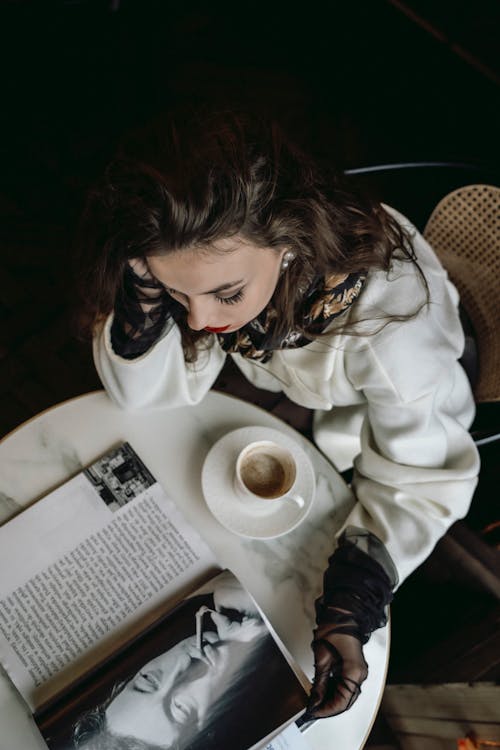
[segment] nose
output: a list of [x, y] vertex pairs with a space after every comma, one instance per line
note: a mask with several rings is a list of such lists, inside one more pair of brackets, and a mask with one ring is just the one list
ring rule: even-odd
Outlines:
[[190, 300], [187, 321], [189, 327], [193, 330], [201, 330], [210, 325], [209, 322], [209, 312], [207, 303], [203, 300]]

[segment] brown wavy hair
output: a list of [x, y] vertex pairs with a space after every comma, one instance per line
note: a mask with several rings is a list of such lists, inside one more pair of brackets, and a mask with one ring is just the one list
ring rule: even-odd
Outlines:
[[[300, 321], [300, 294], [318, 274], [347, 273], [389, 268], [394, 257], [414, 262], [427, 289], [406, 231], [383, 208], [330, 168], [323, 167], [290, 140], [276, 122], [236, 112], [204, 114], [183, 112], [181, 116], [164, 116], [134, 136], [127, 139], [99, 182], [90, 192], [80, 226], [78, 268], [80, 309], [79, 326], [82, 333], [92, 334], [113, 309], [128, 260], [188, 249], [210, 250], [216, 240], [237, 234], [258, 247], [294, 249], [296, 256], [279, 282], [270, 304], [274, 305], [280, 325], [278, 336], [293, 328], [307, 335]], [[211, 335], [189, 329], [184, 308], [172, 300], [172, 311], [180, 328], [186, 361], [195, 361], [200, 344]]]

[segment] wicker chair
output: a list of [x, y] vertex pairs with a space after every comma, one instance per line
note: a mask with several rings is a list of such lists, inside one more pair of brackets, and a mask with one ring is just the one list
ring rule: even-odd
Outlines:
[[460, 294], [462, 304], [472, 324], [478, 352], [478, 364], [477, 377], [473, 385], [476, 403], [500, 401], [500, 188], [489, 185], [473, 184], [454, 190], [440, 201], [432, 213], [424, 230], [424, 235], [439, 256]]

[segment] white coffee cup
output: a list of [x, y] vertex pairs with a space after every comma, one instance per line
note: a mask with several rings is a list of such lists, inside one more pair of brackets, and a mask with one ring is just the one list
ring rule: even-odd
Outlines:
[[267, 440], [251, 442], [239, 453], [236, 463], [234, 483], [237, 494], [241, 500], [251, 503], [254, 508], [261, 508], [270, 507], [280, 501], [293, 500], [299, 507], [303, 507], [305, 503], [304, 499], [294, 491], [297, 483], [297, 467], [295, 459], [291, 451], [275, 442]]

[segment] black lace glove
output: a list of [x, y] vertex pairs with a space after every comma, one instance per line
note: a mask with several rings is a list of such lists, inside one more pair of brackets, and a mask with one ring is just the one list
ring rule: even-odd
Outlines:
[[350, 708], [361, 692], [361, 685], [368, 675], [368, 666], [363, 655], [362, 645], [367, 642], [372, 631], [386, 624], [386, 607], [392, 600], [392, 591], [397, 582], [397, 573], [390, 557], [381, 541], [367, 530], [348, 527], [339, 540], [339, 546], [331, 557], [324, 578], [323, 596], [316, 601], [316, 627], [312, 644], [315, 660], [315, 675], [305, 719], [316, 719], [338, 714]]
[[125, 270], [122, 285], [119, 290], [115, 304], [114, 317], [111, 329], [111, 343], [116, 354], [127, 359], [133, 359], [145, 353], [155, 342], [159, 338], [170, 315], [169, 308], [172, 300], [161, 283], [151, 274], [145, 261], [138, 259], [129, 262]]

